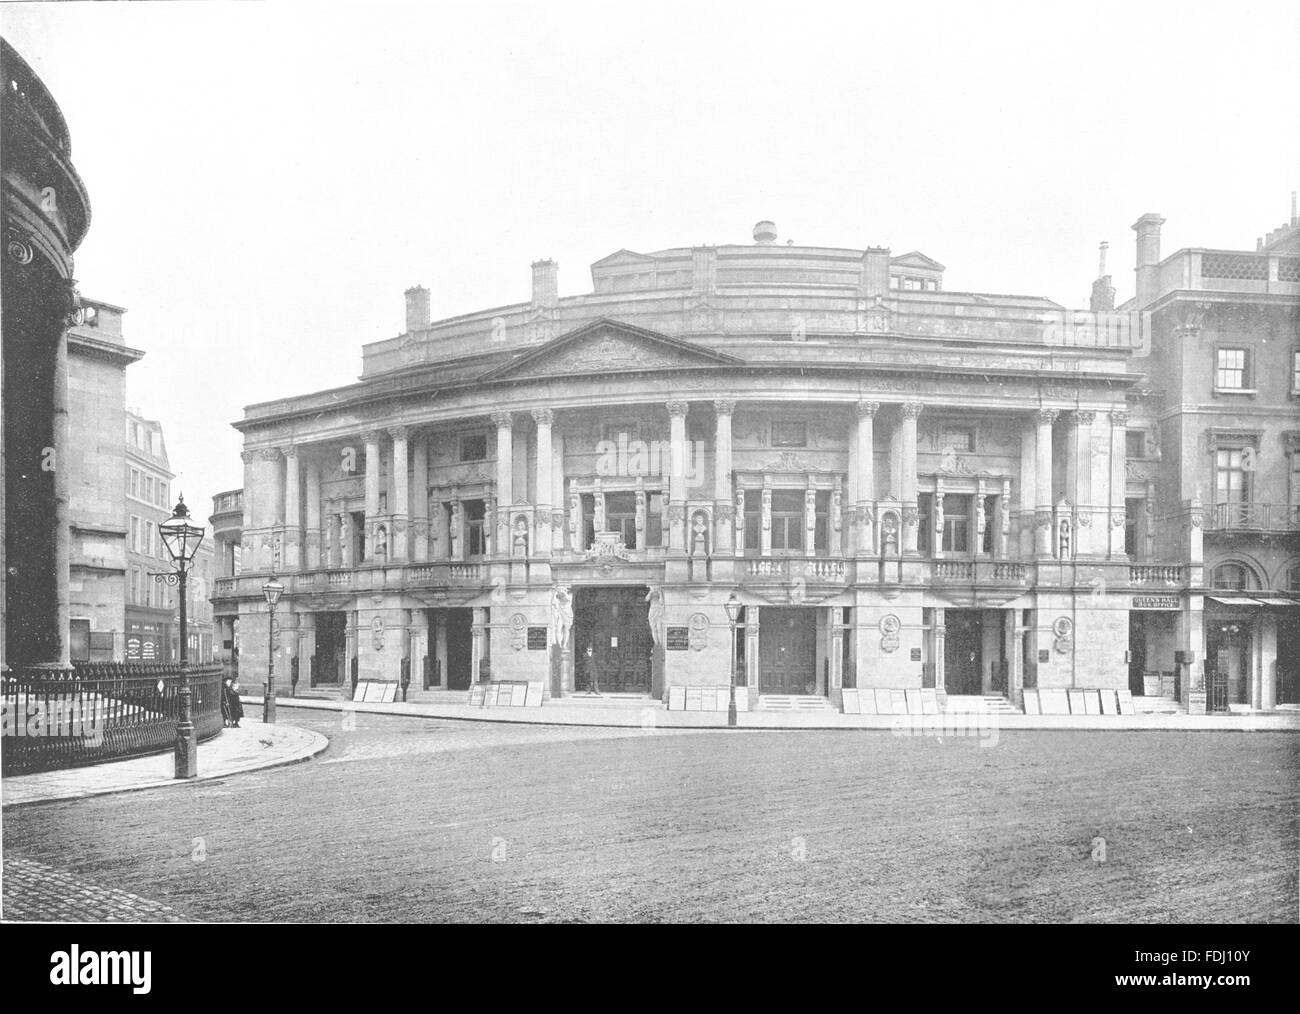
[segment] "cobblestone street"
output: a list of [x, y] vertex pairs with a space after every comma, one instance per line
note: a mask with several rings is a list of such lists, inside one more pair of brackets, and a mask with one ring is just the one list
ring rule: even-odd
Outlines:
[[1295, 921], [1300, 740], [1288, 734], [1004, 732], [996, 744], [870, 732], [726, 732], [514, 726], [297, 711], [292, 722], [330, 736], [331, 748], [311, 762], [202, 783], [12, 809], [4, 812], [5, 919], [161, 919], [283, 921], [736, 921]]

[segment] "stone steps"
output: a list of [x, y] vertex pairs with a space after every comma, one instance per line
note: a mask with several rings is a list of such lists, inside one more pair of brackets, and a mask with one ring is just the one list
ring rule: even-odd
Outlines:
[[810, 695], [784, 695], [760, 694], [758, 698], [758, 710], [763, 711], [804, 712], [816, 712], [821, 711], [832, 712], [836, 710], [827, 698]]

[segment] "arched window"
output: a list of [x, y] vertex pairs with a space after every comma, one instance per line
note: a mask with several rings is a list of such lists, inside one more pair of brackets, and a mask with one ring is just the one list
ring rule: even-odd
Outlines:
[[1292, 593], [1300, 593], [1300, 566], [1294, 566], [1289, 569], [1287, 573], [1287, 590]]
[[1210, 586], [1216, 589], [1223, 590], [1245, 591], [1254, 587], [1253, 575], [1245, 566], [1235, 563], [1224, 563], [1215, 568], [1211, 576]]

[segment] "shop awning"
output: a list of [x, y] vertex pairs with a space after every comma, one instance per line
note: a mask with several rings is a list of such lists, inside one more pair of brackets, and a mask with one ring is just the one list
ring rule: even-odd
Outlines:
[[1300, 606], [1300, 600], [1271, 597], [1261, 597], [1257, 600], [1265, 605], [1279, 607]]
[[1233, 606], [1242, 606], [1257, 607], [1262, 604], [1260, 600], [1251, 598], [1208, 596], [1207, 594], [1206, 598], [1220, 605]]

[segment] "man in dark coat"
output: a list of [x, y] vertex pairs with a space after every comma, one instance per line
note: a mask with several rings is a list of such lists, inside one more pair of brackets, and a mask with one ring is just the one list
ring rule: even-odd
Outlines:
[[223, 716], [228, 727], [238, 728], [243, 715], [243, 707], [240, 699], [238, 681], [233, 679], [226, 679], [223, 689], [223, 698], [222, 702]]

